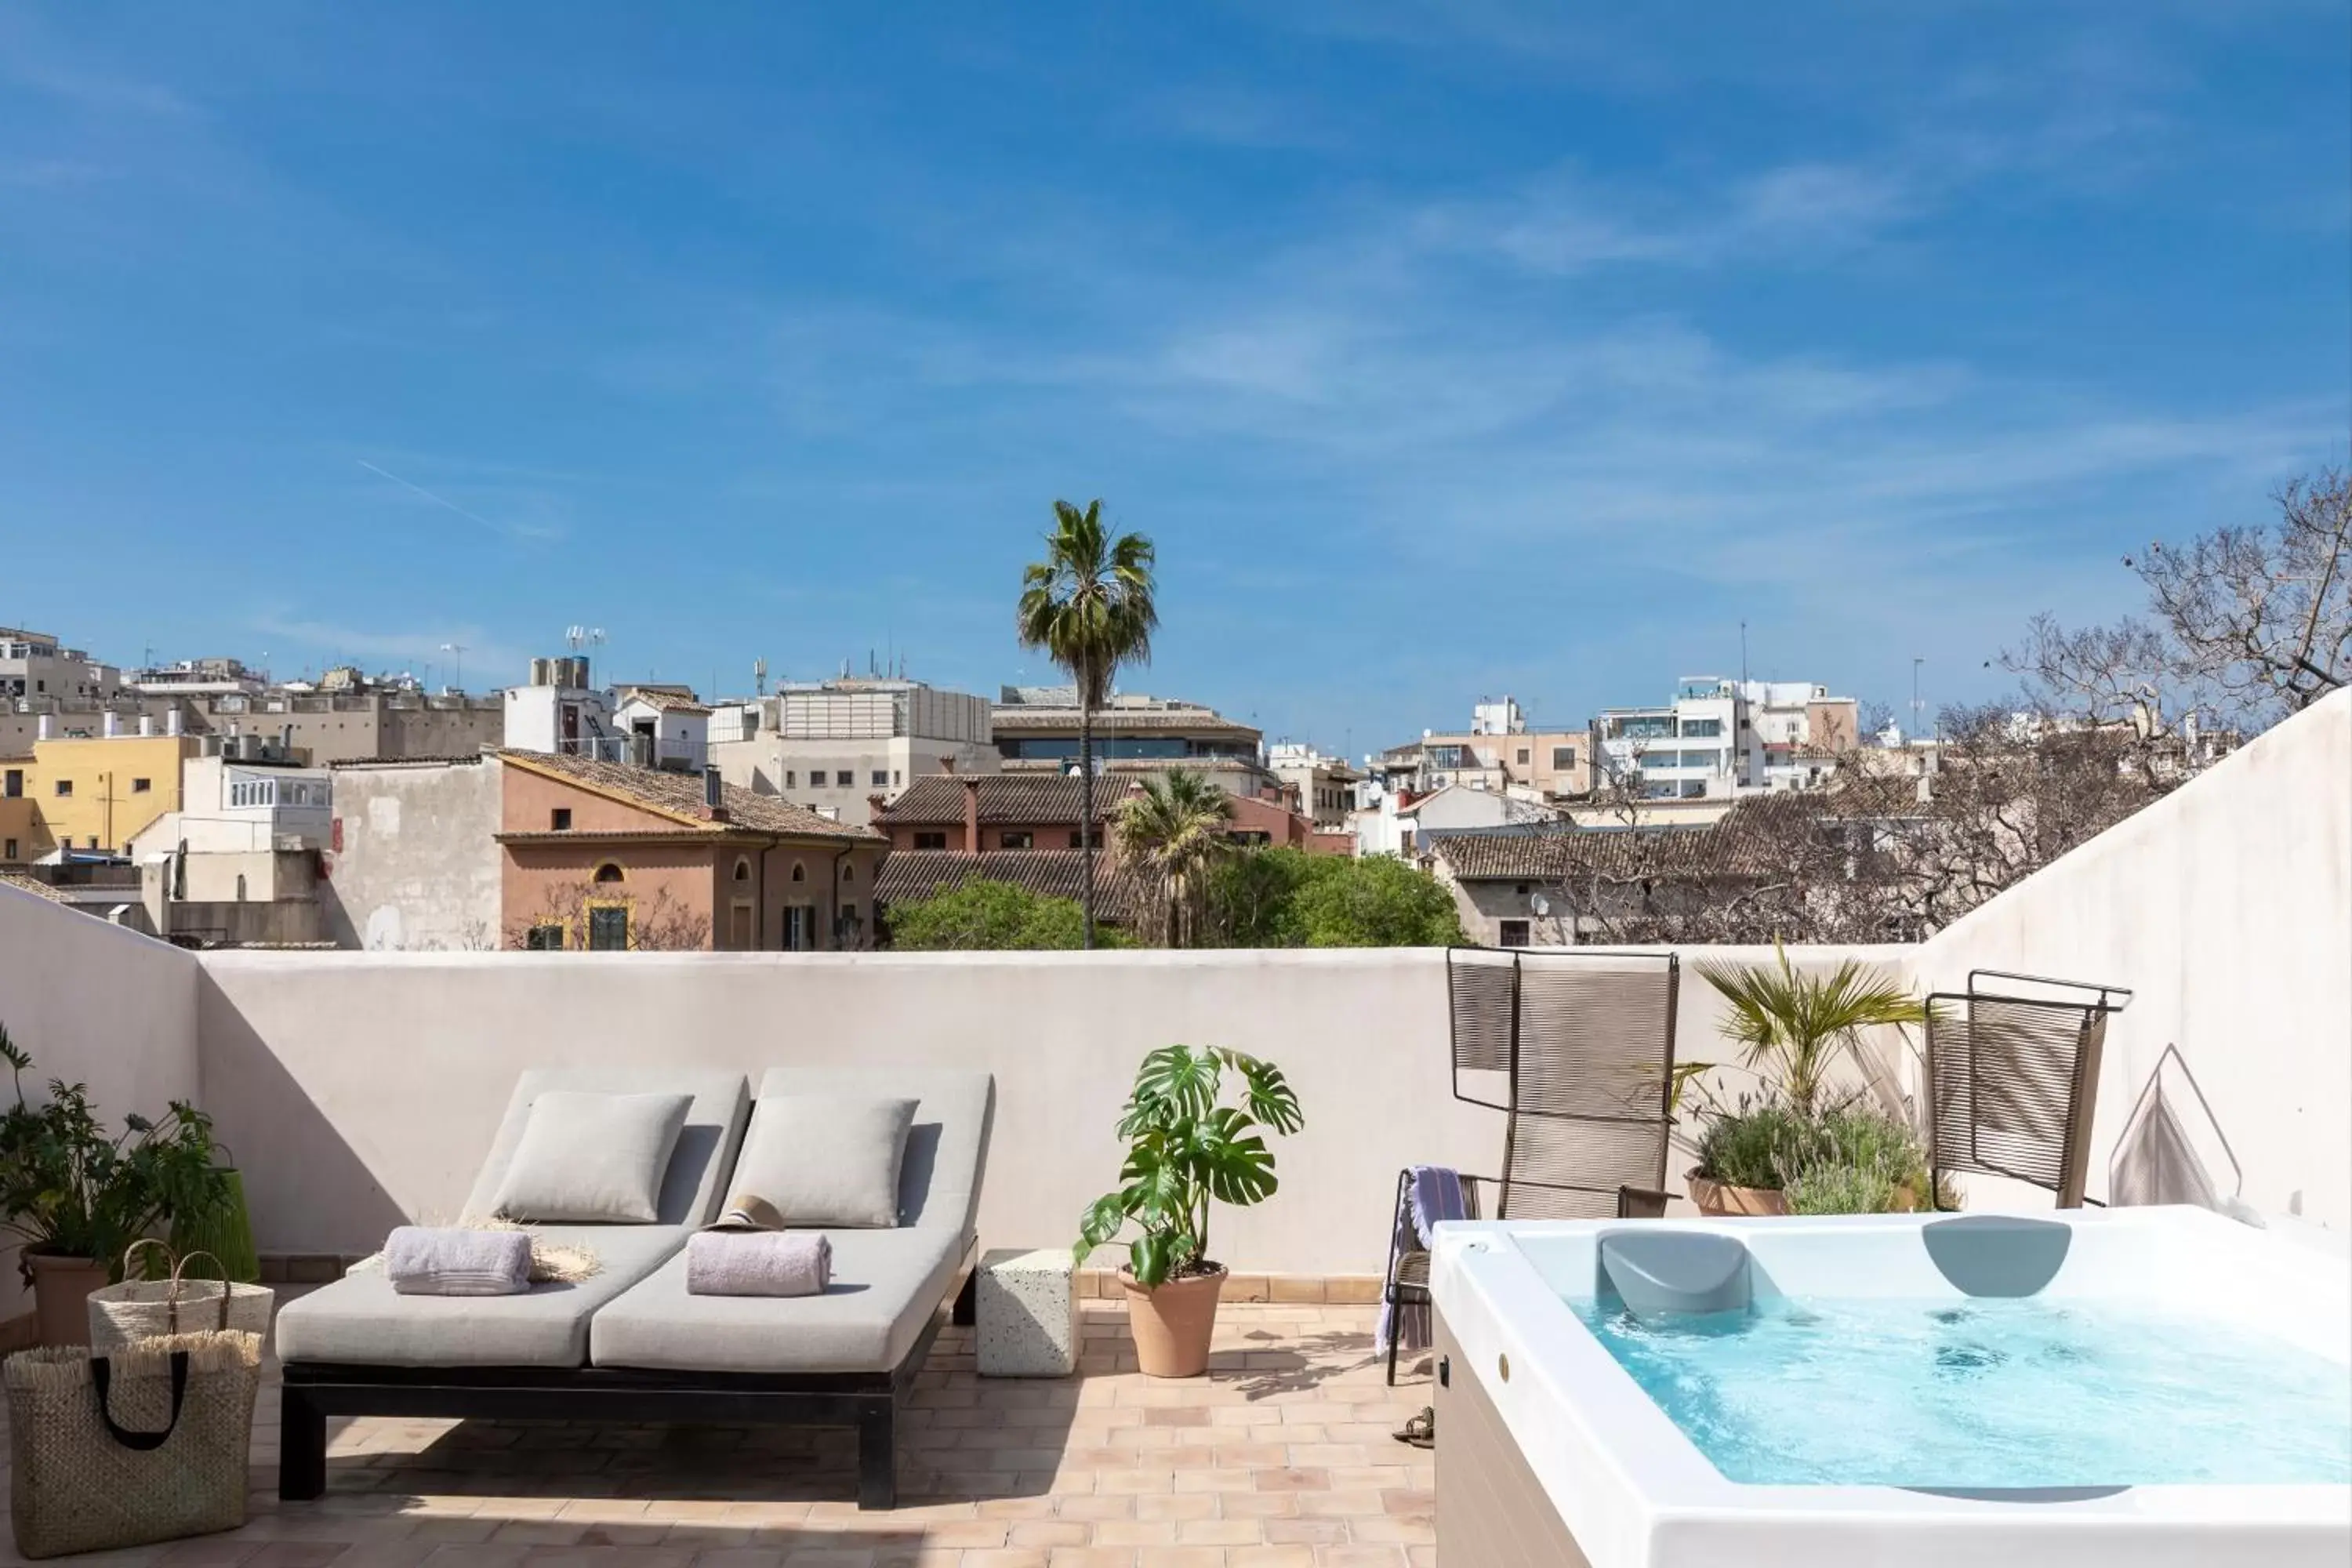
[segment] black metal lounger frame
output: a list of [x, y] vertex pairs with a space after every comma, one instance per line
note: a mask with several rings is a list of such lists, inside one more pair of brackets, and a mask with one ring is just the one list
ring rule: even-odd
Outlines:
[[[318, 1498], [326, 1486], [325, 1422], [331, 1415], [835, 1426], [854, 1428], [857, 1435], [859, 1509], [887, 1510], [897, 1504], [896, 1442], [898, 1413], [940, 1330], [940, 1314], [935, 1307], [907, 1355], [888, 1371], [799, 1373], [699, 1373], [619, 1367], [429, 1367], [293, 1362], [283, 1367], [279, 1496], [289, 1501]], [[959, 1326], [974, 1321], [977, 1243], [960, 1264], [950, 1315]]]

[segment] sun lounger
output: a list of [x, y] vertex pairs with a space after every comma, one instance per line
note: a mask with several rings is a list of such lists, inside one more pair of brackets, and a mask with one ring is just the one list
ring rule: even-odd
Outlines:
[[[694, 1107], [672, 1163], [657, 1224], [543, 1227], [541, 1233], [597, 1247], [606, 1270], [579, 1287], [538, 1287], [520, 1298], [398, 1298], [381, 1277], [353, 1277], [289, 1307], [280, 1319], [286, 1369], [280, 1491], [289, 1500], [316, 1496], [324, 1488], [324, 1417], [331, 1414], [852, 1426], [859, 1434], [861, 1508], [894, 1505], [896, 1415], [928, 1352], [948, 1302], [969, 1322], [969, 1283], [976, 1256], [976, 1208], [992, 1117], [992, 1079], [979, 1073], [775, 1069], [761, 1080], [761, 1101], [810, 1095], [892, 1097], [917, 1101], [898, 1180], [897, 1226], [824, 1229], [833, 1246], [833, 1284], [823, 1295], [793, 1298], [694, 1297], [686, 1292], [685, 1239], [722, 1207], [738, 1156], [760, 1126], [755, 1104], [746, 1135], [741, 1079], [674, 1073], [527, 1075], [475, 1188], [474, 1205], [488, 1205], [520, 1139], [531, 1097], [554, 1088], [612, 1093], [666, 1088], [694, 1092]], [[717, 1114], [731, 1088], [732, 1115]]]

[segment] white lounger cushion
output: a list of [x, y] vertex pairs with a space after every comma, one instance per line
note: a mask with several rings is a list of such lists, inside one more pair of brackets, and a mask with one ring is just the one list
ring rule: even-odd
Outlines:
[[894, 1227], [898, 1223], [900, 1176], [917, 1102], [911, 1099], [834, 1094], [788, 1095], [761, 1099], [728, 1188], [730, 1206], [750, 1195], [774, 1205], [787, 1228]]
[[692, 1101], [683, 1093], [604, 1094], [550, 1089], [535, 1098], [493, 1204], [494, 1215], [528, 1223], [655, 1223], [658, 1216], [661, 1188]]
[[716, 1217], [724, 1179], [734, 1162], [748, 1109], [745, 1079], [738, 1072], [641, 1067], [568, 1069], [539, 1069], [522, 1073], [462, 1214], [468, 1218], [493, 1215], [508, 1172], [525, 1136], [531, 1105], [541, 1093], [570, 1092], [608, 1095], [687, 1093], [692, 1100], [660, 1189], [656, 1223], [667, 1226], [701, 1226]]
[[541, 1284], [523, 1294], [495, 1297], [400, 1296], [381, 1270], [352, 1275], [288, 1303], [277, 1317], [277, 1351], [283, 1361], [392, 1366], [580, 1366], [586, 1360], [591, 1316], [679, 1252], [693, 1231], [681, 1226], [541, 1226], [534, 1234], [563, 1243], [593, 1248], [602, 1265], [600, 1273], [579, 1284]]
[[596, 1314], [591, 1329], [591, 1359], [595, 1365], [689, 1371], [784, 1373], [889, 1370], [906, 1357], [930, 1315], [940, 1310], [967, 1251], [964, 1237], [950, 1229], [902, 1227], [878, 1230], [843, 1229], [825, 1232], [832, 1245], [832, 1283], [822, 1295], [785, 1298], [691, 1296], [687, 1291], [687, 1261], [682, 1253]]
[[353, 1275], [288, 1303], [278, 1318], [278, 1350], [283, 1361], [407, 1366], [536, 1365], [577, 1367], [586, 1363], [589, 1317], [680, 1250], [693, 1229], [714, 1217], [723, 1178], [732, 1164], [749, 1112], [745, 1080], [740, 1074], [653, 1068], [534, 1070], [522, 1074], [462, 1214], [488, 1215], [523, 1135], [530, 1106], [541, 1092], [566, 1091], [608, 1094], [684, 1092], [692, 1100], [661, 1188], [658, 1225], [541, 1226], [534, 1234], [593, 1249], [603, 1265], [597, 1276], [577, 1285], [539, 1285], [524, 1295], [470, 1299], [397, 1296], [381, 1273]]

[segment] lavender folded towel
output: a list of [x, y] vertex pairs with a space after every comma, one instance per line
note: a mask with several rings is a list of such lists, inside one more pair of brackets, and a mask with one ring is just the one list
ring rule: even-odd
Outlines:
[[788, 1297], [823, 1293], [830, 1280], [831, 1247], [824, 1233], [805, 1231], [756, 1232], [706, 1231], [692, 1236], [687, 1248], [687, 1289], [690, 1295]]
[[478, 1230], [404, 1226], [393, 1230], [384, 1245], [384, 1269], [394, 1291], [404, 1295], [491, 1296], [522, 1293], [530, 1289], [531, 1262], [530, 1234], [520, 1230]]

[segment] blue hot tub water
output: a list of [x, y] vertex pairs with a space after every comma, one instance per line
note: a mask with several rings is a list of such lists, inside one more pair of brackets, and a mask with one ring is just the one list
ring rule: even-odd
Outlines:
[[1613, 1300], [1568, 1301], [1598, 1341], [1728, 1480], [1759, 1484], [1869, 1484], [1944, 1489], [2352, 1482], [2352, 1370], [2256, 1331], [2117, 1303], [2029, 1298], [1942, 1301], [1779, 1298], [1759, 1300], [1749, 1311], [1637, 1319]]

